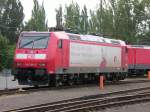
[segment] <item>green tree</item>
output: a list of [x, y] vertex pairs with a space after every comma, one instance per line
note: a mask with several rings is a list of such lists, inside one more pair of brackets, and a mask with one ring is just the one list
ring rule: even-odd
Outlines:
[[106, 2], [106, 0], [101, 0], [99, 4], [98, 5], [99, 7], [95, 10], [90, 10], [89, 16], [88, 18], [87, 10], [85, 6], [84, 7], [80, 13], [80, 8], [78, 4], [76, 3], [72, 3], [68, 6], [66, 6], [66, 9], [64, 23], [65, 27], [68, 28], [72, 29], [74, 31], [81, 33], [93, 33], [100, 34], [109, 35], [109, 37], [120, 39], [130, 43], [131, 44], [150, 43], [149, 41], [150, 29], [150, 1], [148, 0], [111, 0]]
[[[0, 25], [2, 24], [2, 18], [5, 7], [6, 3], [6, 0], [0, 0]], [[1, 27], [3, 26], [0, 26], [0, 32], [1, 32], [2, 28]]]
[[4, 0], [0, 1], [1, 2], [2, 2], [0, 10], [0, 30], [2, 35], [6, 37], [11, 41], [9, 42], [15, 42], [17, 33], [21, 30], [20, 29], [24, 16], [23, 12], [23, 8], [20, 1], [18, 0], [5, 0], [3, 1]]
[[[96, 26], [97, 32], [101, 32], [100, 33], [112, 36], [114, 38], [122, 39], [131, 43], [134, 43], [136, 40], [137, 30], [136, 26], [137, 27], [139, 23], [137, 22], [136, 13], [134, 13], [135, 7], [135, 3], [138, 4], [140, 3], [136, 0], [113, 0], [109, 1], [110, 6], [104, 5], [102, 4], [106, 3], [105, 0], [102, 0], [100, 3], [99, 7], [96, 11]], [[105, 6], [107, 7], [104, 7]]]
[[2, 16], [4, 8], [5, 8], [6, 0], [1, 0], [0, 3], [0, 16]]
[[63, 14], [62, 10], [62, 6], [60, 6], [59, 9], [54, 10], [56, 11], [56, 27], [61, 29], [62, 27], [63, 29], [63, 17], [62, 12]]
[[95, 11], [90, 11], [89, 27], [90, 30], [89, 31], [90, 33], [103, 34], [111, 35], [113, 31], [113, 27], [114, 23], [113, 18], [113, 12], [111, 8], [107, 6], [106, 2], [105, 0], [101, 0], [98, 6], [99, 6], [97, 10]]
[[0, 34], [0, 72], [3, 68], [7, 68], [8, 62], [7, 64], [8, 59], [7, 61], [8, 57], [8, 45], [7, 45], [9, 41], [8, 40], [8, 39]]
[[90, 11], [90, 16], [91, 18], [89, 20], [89, 31], [88, 31], [90, 34], [95, 33], [97, 33], [97, 18], [95, 13], [91, 10]]
[[89, 26], [88, 22], [88, 18], [87, 9], [85, 5], [84, 6], [84, 7], [81, 12], [80, 21], [80, 33], [87, 34], [88, 32], [88, 26]]
[[75, 32], [80, 32], [81, 28], [80, 30], [80, 9], [78, 4], [76, 3], [72, 3], [68, 6], [66, 6], [65, 22], [65, 24], [64, 22], [65, 28], [70, 29]]
[[43, 5], [39, 5], [38, 1], [36, 0], [34, 0], [34, 7], [32, 11], [32, 15], [31, 19], [27, 22], [25, 26], [25, 30], [29, 30], [42, 31], [47, 31], [47, 23], [46, 18], [45, 11], [43, 3], [41, 4]]
[[20, 1], [18, 0], [1, 0], [0, 3], [0, 62], [0, 70], [2, 70], [4, 68], [9, 68], [11, 67], [14, 53], [15, 46], [16, 38], [18, 35], [21, 29], [21, 27], [24, 16], [23, 12], [23, 8]]
[[137, 27], [137, 34], [138, 32], [137, 38], [138, 36], [137, 43], [140, 44], [146, 44], [150, 45], [150, 1], [148, 0], [145, 0], [141, 1], [138, 5], [136, 2], [134, 13], [137, 15], [135, 16], [139, 18], [136, 19], [136, 23], [138, 23], [136, 29]]
[[116, 23], [115, 27], [116, 25], [115, 30], [116, 30], [115, 32], [119, 33], [122, 37], [125, 40], [131, 43], [132, 42], [136, 39], [134, 39], [136, 33], [135, 30], [134, 17], [135, 16], [131, 13], [133, 9], [132, 5], [133, 3], [129, 0], [120, 0], [118, 3], [117, 14], [115, 16], [115, 23]]

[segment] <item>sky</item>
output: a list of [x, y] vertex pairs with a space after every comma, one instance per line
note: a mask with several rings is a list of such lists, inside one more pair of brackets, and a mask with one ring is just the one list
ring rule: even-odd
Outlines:
[[[44, 5], [46, 13], [46, 17], [48, 21], [48, 26], [51, 27], [56, 25], [56, 21], [55, 16], [56, 16], [55, 9], [58, 9], [60, 5], [63, 7], [63, 12], [64, 10], [65, 6], [68, 5], [73, 1], [73, 2], [77, 2], [78, 4], [81, 8], [82, 9], [85, 4], [88, 10], [90, 9], [95, 10], [97, 8], [97, 4], [98, 4], [100, 0], [43, 0], [38, 0], [40, 5], [41, 4], [42, 4], [43, 1], [44, 1]], [[33, 6], [33, 0], [20, 0], [23, 6], [24, 10], [24, 12], [25, 16], [24, 21], [28, 21], [31, 17]]]

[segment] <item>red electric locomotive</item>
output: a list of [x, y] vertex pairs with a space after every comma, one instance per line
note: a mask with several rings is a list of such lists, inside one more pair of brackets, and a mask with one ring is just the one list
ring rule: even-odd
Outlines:
[[150, 71], [150, 46], [138, 45], [129, 45], [127, 46], [128, 52], [128, 69], [129, 69], [128, 71], [130, 75], [142, 75], [148, 72], [149, 69]]
[[19, 84], [34, 85], [41, 85], [46, 84], [53, 85], [70, 84], [82, 82], [92, 81], [96, 80], [99, 75], [103, 74], [107, 80], [121, 80], [126, 77], [127, 67], [127, 50], [125, 42], [120, 40], [110, 39], [105, 38], [96, 36], [88, 35], [81, 35], [77, 34], [67, 33], [63, 31], [57, 32], [22, 32], [20, 35], [15, 53], [14, 60], [14, 77], [18, 80]]

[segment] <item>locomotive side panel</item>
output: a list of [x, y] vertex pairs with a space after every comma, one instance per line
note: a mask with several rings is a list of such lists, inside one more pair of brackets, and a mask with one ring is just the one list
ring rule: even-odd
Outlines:
[[137, 49], [136, 52], [136, 61], [137, 59], [136, 64], [149, 64], [150, 62], [150, 56], [149, 58], [150, 54], [150, 49]]
[[128, 51], [128, 69], [129, 67], [128, 72], [128, 74], [131, 75], [144, 75], [150, 68], [150, 63], [149, 65], [150, 61], [150, 56], [149, 58], [150, 52], [150, 48], [146, 46], [139, 46], [135, 47], [133, 46], [129, 46], [128, 49], [129, 53]]
[[109, 70], [113, 69], [115, 73], [115, 69], [121, 69], [122, 65], [121, 58], [121, 47], [107, 46], [101, 45], [87, 44], [83, 43], [71, 42], [70, 45], [70, 67], [80, 67], [82, 68], [87, 67], [91, 67], [99, 69], [101, 69], [102, 72], [108, 72], [105, 70]]
[[128, 64], [129, 68], [134, 68], [135, 63], [136, 59], [135, 61], [136, 58], [135, 56], [136, 50], [134, 48], [128, 48]]
[[150, 53], [150, 49], [140, 48], [128, 48], [128, 61], [129, 69], [149, 69], [150, 67], [149, 62], [150, 64], [150, 56], [149, 58]]

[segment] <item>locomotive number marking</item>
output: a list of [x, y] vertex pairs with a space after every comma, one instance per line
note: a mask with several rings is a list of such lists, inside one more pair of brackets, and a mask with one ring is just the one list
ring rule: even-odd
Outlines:
[[27, 57], [27, 59], [34, 59], [35, 57], [35, 55], [33, 54], [28, 54]]

